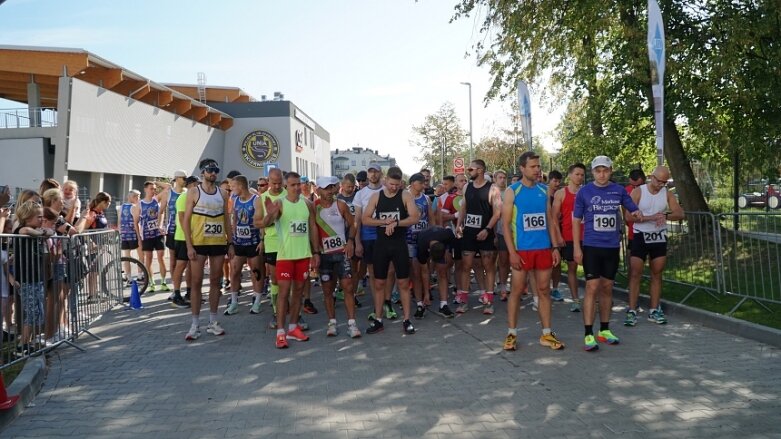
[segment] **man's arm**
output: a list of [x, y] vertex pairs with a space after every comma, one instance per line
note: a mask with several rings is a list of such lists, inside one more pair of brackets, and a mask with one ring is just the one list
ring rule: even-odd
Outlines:
[[160, 215], [159, 228], [163, 228], [166, 232], [169, 225], [168, 222], [174, 220], [168, 213], [167, 205], [170, 192], [170, 187], [161, 192], [159, 196], [160, 211]]
[[372, 194], [372, 195], [362, 212], [361, 221], [362, 224], [368, 226], [383, 226], [387, 224], [387, 220], [383, 219], [377, 219], [373, 218], [379, 198], [379, 192]]
[[667, 216], [667, 220], [676, 221], [682, 220], [686, 217], [684, 211], [675, 196], [668, 190], [667, 193], [667, 201], [670, 212]]
[[220, 192], [223, 199], [223, 208], [225, 213], [223, 216], [225, 232], [226, 240], [227, 243], [233, 243], [232, 217], [232, 213], [229, 213], [228, 193], [220, 188]]
[[457, 217], [456, 230], [458, 231], [462, 230], [466, 215], [467, 207], [467, 202], [465, 194], [466, 194], [466, 189], [468, 185], [464, 187], [461, 206], [458, 210], [458, 215], [455, 216]]
[[551, 208], [550, 222], [553, 227], [555, 235], [555, 239], [553, 242], [555, 246], [561, 246], [565, 243], [561, 231], [560, 219], [561, 215], [561, 207], [565, 194], [563, 189], [559, 189], [554, 195], [554, 199]]
[[310, 244], [313, 255], [321, 254], [322, 248], [321, 250], [320, 245], [316, 222], [316, 213], [312, 202], [305, 198], [304, 200], [306, 204], [309, 211], [309, 216], [308, 220], [309, 224], [309, 232]]
[[267, 227], [275, 223], [281, 215], [282, 211], [282, 203], [281, 199], [273, 202], [269, 204], [265, 204], [266, 210], [265, 208], [266, 213], [261, 222], [260, 223], [260, 227]]
[[489, 194], [489, 201], [492, 206], [492, 216], [485, 228], [490, 230], [494, 228], [496, 224], [502, 216], [502, 200], [501, 195], [497, 186], [491, 184], [491, 188]]
[[509, 187], [505, 190], [504, 197], [504, 201], [501, 208], [503, 233], [503, 239], [504, 239], [510, 254], [517, 254], [516, 252], [515, 243], [513, 238], [514, 234], [511, 227], [515, 225], [512, 222], [512, 218], [514, 203], [514, 199], [515, 195], [513, 190]]
[[133, 226], [135, 231], [137, 235], [137, 239], [140, 244], [143, 238], [140, 229], [140, 208], [139, 204], [135, 204], [131, 209], [131, 214], [133, 221]]
[[192, 238], [191, 221], [194, 207], [198, 200], [199, 191], [195, 190], [188, 190], [186, 193], [187, 198], [183, 221], [180, 222], [183, 230], [186, 245], [188, 249], [193, 247]]
[[420, 216], [420, 212], [415, 203], [412, 196], [409, 192], [405, 190], [402, 194], [402, 199], [408, 212], [408, 217], [405, 219], [398, 222], [398, 227], [408, 227], [418, 223]]
[[[350, 212], [349, 206], [343, 201], [337, 199], [336, 202], [339, 210], [346, 224], [355, 224], [355, 218]], [[349, 227], [349, 234], [348, 239], [354, 239], [356, 234], [356, 227]]]

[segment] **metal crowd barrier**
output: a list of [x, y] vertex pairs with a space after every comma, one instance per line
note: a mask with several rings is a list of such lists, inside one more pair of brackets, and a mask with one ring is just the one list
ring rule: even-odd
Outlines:
[[54, 236], [49, 238], [18, 235], [0, 235], [0, 245], [2, 252], [0, 259], [0, 291], [2, 295], [0, 318], [2, 322], [3, 335], [0, 341], [0, 369], [64, 344], [81, 349], [75, 342], [81, 334], [90, 334], [89, 328], [100, 316], [118, 304], [122, 304], [122, 292], [119, 235], [113, 229], [82, 234], [71, 237]]
[[724, 294], [741, 296], [741, 301], [732, 309], [731, 314], [748, 299], [753, 299], [767, 309], [763, 302], [781, 303], [781, 213], [755, 212], [722, 214], [717, 217], [721, 226], [720, 243], [722, 251], [722, 270], [724, 282]]
[[[663, 276], [664, 282], [685, 286], [689, 288], [681, 303], [686, 302], [696, 291], [704, 291], [716, 299], [721, 295], [738, 295], [741, 299], [726, 315], [731, 315], [747, 300], [752, 299], [770, 311], [762, 302], [781, 303], [781, 213], [758, 212], [721, 214], [717, 216], [707, 212], [685, 212], [685, 220], [667, 222], [667, 238], [668, 246], [666, 267]], [[628, 274], [629, 241], [623, 240], [624, 261], [623, 270]]]

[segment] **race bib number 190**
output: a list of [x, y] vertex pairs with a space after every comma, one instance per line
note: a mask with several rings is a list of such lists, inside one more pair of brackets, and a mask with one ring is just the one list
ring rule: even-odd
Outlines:
[[471, 214], [467, 214], [464, 223], [465, 227], [478, 228], [482, 228], [482, 216], [480, 215]]
[[593, 221], [593, 227], [594, 231], [601, 232], [615, 232], [617, 229], [616, 216], [613, 214], [595, 214]]
[[523, 228], [524, 232], [530, 232], [535, 231], [546, 230], [545, 213], [535, 213], [533, 214], [523, 214]]
[[291, 221], [290, 226], [290, 234], [293, 236], [300, 236], [308, 234], [308, 221]]

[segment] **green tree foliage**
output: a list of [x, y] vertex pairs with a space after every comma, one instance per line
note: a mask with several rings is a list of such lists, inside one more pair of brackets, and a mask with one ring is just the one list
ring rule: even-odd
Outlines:
[[[646, 45], [646, 3], [629, 0], [598, 1], [590, 0], [462, 0], [456, 7], [455, 20], [477, 12], [484, 15], [482, 31], [488, 37], [475, 44], [478, 64], [489, 67], [493, 82], [485, 100], [510, 96], [517, 78], [529, 79], [533, 84], [546, 79], [551, 89], [547, 94], [567, 98], [569, 105], [559, 133], [563, 146], [559, 160], [585, 160], [600, 153], [611, 155], [620, 166], [631, 167], [639, 163], [647, 169], [653, 165], [654, 131], [649, 68]], [[767, 172], [778, 167], [781, 155], [781, 1], [739, 2], [725, 0], [660, 0], [666, 30], [667, 58], [665, 101], [665, 156], [680, 190], [680, 199], [688, 210], [706, 210], [707, 206], [690, 164], [694, 160], [728, 169], [733, 151], [740, 152], [744, 164]]]
[[[446, 102], [434, 113], [426, 116], [422, 124], [412, 128], [414, 137], [409, 143], [421, 153], [416, 158], [433, 171], [436, 180], [441, 180], [442, 176], [452, 173], [452, 164], [455, 157], [468, 157], [468, 131], [464, 130], [452, 103]], [[444, 159], [444, 174], [442, 165]]]

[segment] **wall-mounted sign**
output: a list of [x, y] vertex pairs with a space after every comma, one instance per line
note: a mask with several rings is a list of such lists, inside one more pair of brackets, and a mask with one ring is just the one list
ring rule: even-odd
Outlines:
[[295, 148], [297, 152], [299, 152], [303, 151], [304, 143], [304, 135], [305, 135], [303, 130], [296, 130], [295, 133]]
[[246, 135], [241, 144], [241, 154], [245, 163], [250, 166], [257, 169], [262, 169], [265, 162], [273, 162], [278, 158], [279, 152], [279, 145], [276, 139], [271, 133], [261, 130], [256, 130]]

